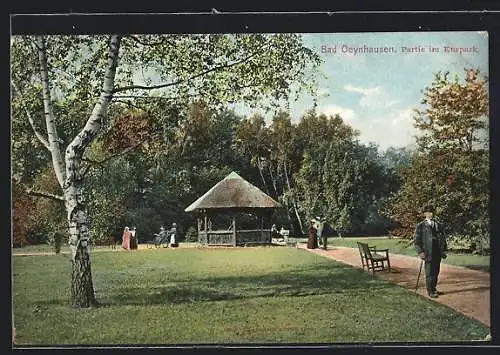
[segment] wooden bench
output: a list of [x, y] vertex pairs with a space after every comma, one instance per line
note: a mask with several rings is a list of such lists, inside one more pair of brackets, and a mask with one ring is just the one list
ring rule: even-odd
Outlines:
[[[368, 271], [372, 270], [373, 274], [376, 271], [386, 270], [390, 271], [389, 249], [378, 249], [374, 246], [369, 246], [367, 243], [357, 242], [362, 264], [363, 269], [366, 267]], [[385, 264], [387, 261], [387, 270]], [[386, 253], [384, 255], [379, 253]]]

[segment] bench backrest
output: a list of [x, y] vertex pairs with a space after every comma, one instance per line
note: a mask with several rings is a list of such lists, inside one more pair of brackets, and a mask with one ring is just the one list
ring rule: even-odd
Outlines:
[[357, 241], [358, 248], [360, 255], [361, 258], [363, 259], [365, 256], [362, 244], [364, 243], [358, 242]]
[[362, 251], [362, 257], [365, 257], [371, 259], [372, 256], [370, 248], [368, 244], [366, 243], [357, 242], [360, 247]]

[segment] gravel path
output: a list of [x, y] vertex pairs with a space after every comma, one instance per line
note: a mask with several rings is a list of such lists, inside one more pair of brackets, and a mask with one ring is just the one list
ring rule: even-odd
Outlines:
[[[473, 270], [463, 267], [450, 265], [442, 263], [438, 283], [438, 290], [444, 293], [437, 298], [432, 300], [448, 306], [471, 318], [477, 319], [490, 328], [490, 274], [485, 272]], [[375, 276], [394, 283], [414, 291], [420, 266], [420, 258], [390, 253], [391, 272], [377, 271]], [[339, 261], [358, 268], [362, 267], [358, 248], [336, 247], [331, 247], [327, 250], [317, 249], [307, 249], [305, 244], [297, 244], [298, 248]], [[417, 292], [427, 298], [425, 286], [425, 275], [423, 269]]]

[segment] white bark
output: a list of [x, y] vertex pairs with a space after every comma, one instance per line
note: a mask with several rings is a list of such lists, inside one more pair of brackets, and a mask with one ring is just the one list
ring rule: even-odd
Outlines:
[[[294, 209], [295, 214], [301, 230], [301, 233], [304, 233], [304, 231], [302, 223], [298, 210], [295, 198], [293, 196], [292, 198], [292, 205]], [[287, 168], [286, 164], [286, 160], [284, 160], [283, 163], [284, 170], [285, 174], [286, 180], [287, 185], [290, 196], [292, 196], [291, 185], [289, 180]]]
[[276, 183], [276, 179], [273, 174], [272, 172], [272, 168], [271, 163], [270, 161], [268, 167], [270, 173], [271, 179], [275, 194], [276, 197], [278, 194]]
[[61, 187], [62, 187], [65, 179], [64, 165], [59, 145], [60, 141], [57, 133], [56, 124], [56, 120], [54, 115], [51, 97], [47, 61], [47, 51], [44, 37], [40, 36], [36, 38], [36, 42], [38, 49], [40, 72], [42, 83], [42, 88], [44, 111], [48, 141], [48, 148], [51, 154], [52, 161], [56, 177]]
[[87, 216], [84, 209], [85, 201], [82, 182], [83, 175], [82, 160], [84, 152], [88, 148], [99, 132], [108, 107], [113, 95], [115, 75], [118, 62], [121, 37], [117, 35], [112, 35], [109, 40], [108, 57], [105, 78], [100, 96], [92, 111], [91, 115], [83, 128], [68, 146], [65, 153], [66, 171], [66, 179], [63, 186], [66, 203], [67, 216], [69, 223], [69, 243], [74, 257], [79, 243], [86, 247], [88, 253], [90, 252], [89, 241], [90, 238], [87, 223]]
[[257, 166], [262, 180], [266, 191], [266, 194], [270, 195], [266, 180], [265, 179], [263, 173], [262, 164], [260, 160], [260, 157], [257, 157]]

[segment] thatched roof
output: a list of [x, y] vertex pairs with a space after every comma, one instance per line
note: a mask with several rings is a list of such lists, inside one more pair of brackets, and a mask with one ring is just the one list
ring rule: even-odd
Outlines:
[[266, 194], [258, 188], [247, 181], [234, 172], [232, 172], [184, 210], [188, 212], [198, 209], [227, 208], [274, 208], [279, 207], [279, 203]]

